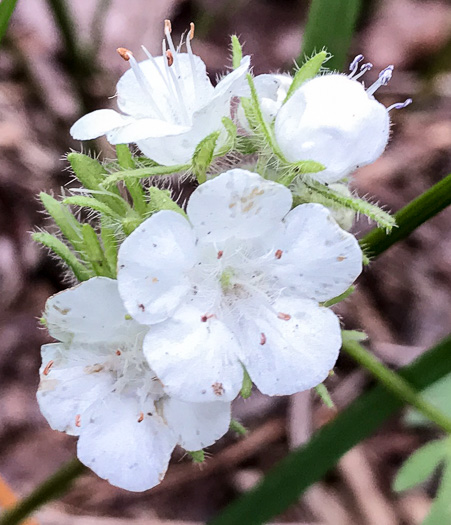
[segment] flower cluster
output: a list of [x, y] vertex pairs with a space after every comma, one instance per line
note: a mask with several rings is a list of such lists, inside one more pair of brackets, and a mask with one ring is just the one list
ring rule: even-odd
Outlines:
[[[146, 490], [161, 482], [176, 444], [193, 454], [212, 444], [228, 431], [231, 421], [231, 402], [251, 381], [266, 395], [285, 395], [309, 389], [323, 382], [335, 365], [341, 345], [340, 322], [329, 306], [349, 294], [362, 269], [362, 250], [350, 230], [355, 212], [363, 213], [388, 228], [394, 225], [391, 215], [356, 196], [349, 188], [349, 177], [356, 168], [374, 161], [383, 151], [389, 138], [389, 110], [407, 105], [410, 101], [386, 108], [372, 97], [378, 86], [388, 83], [393, 69], [390, 65], [367, 90], [358, 80], [372, 65], [359, 66], [363, 56], [352, 61], [350, 75], [321, 73], [328, 54], [323, 52], [311, 58], [295, 75], [250, 75], [250, 57], [243, 57], [238, 40], [233, 38], [233, 70], [212, 87], [202, 60], [192, 52], [193, 24], [185, 38], [186, 54], [173, 45], [170, 21], [166, 21], [161, 56], [154, 57], [144, 48], [147, 59], [138, 63], [131, 51], [122, 48], [117, 51], [132, 66], [117, 83], [119, 113], [108, 108], [81, 117], [70, 130], [75, 139], [93, 139], [105, 134], [111, 144], [117, 145], [117, 161], [103, 164], [85, 155], [73, 153], [67, 156], [83, 187], [80, 194], [59, 201], [42, 193], [43, 204], [60, 229], [63, 239], [41, 231], [33, 237], [54, 251], [81, 283], [48, 299], [43, 320], [55, 342], [43, 346], [38, 402], [51, 427], [78, 437], [78, 456], [83, 463], [112, 484], [133, 491]], [[81, 224], [70, 207], [85, 207], [95, 212], [95, 221]], [[191, 194], [184, 209], [178, 207], [180, 186]], [[128, 145], [135, 144], [143, 155], [132, 155]]]

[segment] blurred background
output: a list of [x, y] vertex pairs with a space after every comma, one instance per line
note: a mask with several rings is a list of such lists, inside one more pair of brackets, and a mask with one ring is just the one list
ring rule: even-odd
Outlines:
[[[255, 73], [289, 71], [300, 52], [309, 2], [301, 0], [128, 0], [74, 0], [67, 2], [76, 25], [66, 18], [59, 0], [19, 0], [0, 51], [0, 473], [19, 495], [24, 495], [75, 454], [75, 439], [50, 429], [39, 411], [35, 400], [41, 345], [50, 339], [37, 323], [47, 297], [68, 285], [60, 267], [29, 237], [32, 230], [48, 223], [35, 196], [42, 190], [58, 193], [71, 181], [64, 155], [69, 150], [81, 151], [81, 145], [70, 138], [69, 127], [82, 113], [114, 105], [115, 84], [128, 65], [114, 51], [119, 46], [130, 48], [139, 59], [141, 43], [154, 54], [160, 54], [164, 18], [171, 18], [176, 41], [192, 20], [197, 24], [193, 50], [204, 59], [212, 80], [230, 66], [229, 36], [236, 33], [252, 58]], [[378, 0], [365, 1], [347, 63], [359, 52], [375, 65], [365, 80], [369, 84], [388, 63], [396, 66], [391, 83], [376, 94], [385, 105], [411, 97], [415, 102], [407, 109], [393, 113], [392, 139], [382, 159], [356, 173], [354, 188], [395, 212], [451, 171], [451, 4], [444, 0]], [[67, 495], [36, 514], [41, 525], [125, 525], [202, 523], [251, 486], [291, 449], [308, 440], [311, 433], [335, 415], [310, 393], [270, 399], [255, 392], [250, 400], [235, 402], [234, 416], [252, 431], [243, 439], [229, 433], [210, 449], [211, 455], [204, 466], [193, 465], [177, 450], [164, 482], [150, 492], [135, 494], [114, 488], [91, 473], [82, 476]], [[361, 277], [355, 294], [337, 309], [347, 328], [364, 329], [369, 336], [372, 350], [391, 367], [405, 365], [449, 332], [451, 317], [451, 213], [444, 211], [380, 257]], [[436, 479], [402, 496], [391, 493], [390, 484], [401, 463], [416, 449], [437, 434], [432, 428], [408, 426], [400, 415], [346, 455], [326, 479], [310, 488], [300, 501], [279, 518], [282, 523], [318, 525], [419, 525], [428, 511], [437, 483]], [[327, 384], [339, 411], [371, 385], [369, 377], [349, 360], [341, 356], [336, 374]], [[101, 156], [114, 157], [113, 147], [101, 142]], [[355, 233], [362, 234], [372, 226], [365, 220], [356, 224]]]

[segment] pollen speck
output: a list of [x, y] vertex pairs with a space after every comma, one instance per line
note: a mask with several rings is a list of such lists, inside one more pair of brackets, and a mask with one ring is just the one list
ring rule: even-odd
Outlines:
[[219, 250], [217, 254], [217, 258], [218, 260], [222, 258], [223, 254], [223, 251], [221, 250]]
[[344, 261], [345, 259], [346, 261], [346, 257], [344, 256], [339, 256], [338, 258], [337, 256], [337, 261], [340, 262]]
[[143, 412], [141, 412], [139, 417], [137, 421], [138, 421], [138, 423], [142, 422], [144, 418], [144, 416]]
[[131, 56], [133, 56], [133, 53], [129, 50], [126, 48], [120, 47], [116, 50], [121, 57], [122, 58], [126, 61], [129, 61]]
[[280, 259], [282, 257], [283, 251], [279, 249], [275, 252], [275, 255], [276, 259]]
[[174, 58], [172, 52], [169, 50], [167, 50], [166, 53], [166, 55], [169, 67], [172, 66], [173, 62], [174, 62]]
[[51, 359], [46, 366], [43, 372], [43, 375], [47, 376], [49, 374], [50, 370], [54, 363], [53, 359], [52, 361]]
[[81, 426], [81, 415], [79, 414], [78, 413], [75, 417], [75, 426], [78, 428], [82, 427]]
[[260, 336], [260, 345], [264, 345], [266, 342], [267, 341], [266, 336], [264, 333], [261, 333]]
[[217, 382], [212, 385], [212, 387], [213, 391], [216, 396], [222, 396], [224, 392], [224, 389], [222, 383]]
[[155, 278], [152, 278], [152, 283], [158, 283], [159, 281], [157, 277], [153, 277]]
[[281, 312], [279, 312], [277, 316], [279, 319], [287, 321], [291, 319], [291, 315]]
[[139, 304], [138, 306], [141, 311], [144, 312], [145, 310], [145, 306], [143, 304]]
[[115, 350], [117, 351], [115, 352], [117, 356], [120, 356], [121, 355], [121, 351], [118, 349], [119, 350]]

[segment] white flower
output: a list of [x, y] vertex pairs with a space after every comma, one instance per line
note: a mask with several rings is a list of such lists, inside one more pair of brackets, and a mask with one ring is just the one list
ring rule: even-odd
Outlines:
[[[163, 41], [163, 56], [152, 57], [144, 47], [148, 59], [138, 63], [131, 52], [125, 49], [118, 50], [125, 59], [129, 61], [131, 69], [122, 76], [117, 85], [118, 105], [123, 114], [110, 109], [98, 110], [84, 116], [73, 125], [70, 131], [73, 137], [80, 140], [93, 139], [105, 134], [110, 144], [136, 143], [143, 153], [158, 163], [164, 165], [183, 164], [189, 162], [198, 143], [210, 134], [223, 129], [222, 117], [230, 117], [230, 102], [246, 82], [245, 77], [248, 70], [250, 61], [249, 57], [244, 57], [239, 67], [227, 75], [214, 87], [207, 76], [205, 64], [200, 58], [192, 53], [190, 41], [194, 33], [194, 25], [186, 38], [187, 53], [180, 53], [180, 48], [176, 51], [171, 36], [170, 22], [165, 22], [165, 34], [170, 50], [166, 49], [166, 41]], [[218, 139], [218, 148], [222, 145]]]
[[147, 329], [132, 320], [125, 310], [118, 294], [116, 281], [99, 276], [52, 297], [47, 301], [45, 316], [50, 334], [61, 342], [42, 346], [41, 380], [37, 396], [40, 409], [53, 429], [79, 436], [77, 453], [80, 460], [100, 476], [116, 486], [133, 491], [142, 491], [157, 485], [165, 474], [172, 451], [177, 443], [188, 450], [198, 450], [213, 443], [228, 430], [230, 419], [230, 405], [225, 403], [193, 404], [171, 398], [163, 393], [162, 386], [142, 354], [142, 341]]
[[336, 361], [341, 343], [339, 322], [334, 312], [317, 304], [343, 293], [361, 272], [362, 253], [355, 238], [338, 227], [327, 209], [317, 204], [305, 204], [291, 210], [292, 196], [288, 188], [241, 169], [233, 169], [198, 187], [189, 199], [187, 210], [188, 220], [173, 211], [160, 211], [148, 219], [125, 240], [119, 251], [118, 274], [119, 292], [129, 313], [141, 323], [152, 325], [142, 344], [145, 354], [169, 395], [191, 402], [233, 399], [240, 389], [243, 377], [243, 365], [262, 392], [271, 395], [289, 394], [310, 388], [324, 380]]
[[289, 162], [311, 160], [321, 163], [327, 168], [323, 171], [310, 176], [322, 183], [337, 182], [350, 174], [357, 168], [374, 162], [383, 152], [388, 141], [390, 124], [389, 111], [394, 108], [405, 107], [411, 100], [386, 108], [373, 97], [373, 93], [382, 85], [386, 84], [391, 78], [393, 66], [389, 66], [381, 72], [377, 81], [367, 89], [357, 80], [363, 73], [371, 68], [371, 64], [365, 64], [357, 74], [358, 64], [364, 57], [360, 55], [353, 61], [350, 68], [352, 73], [348, 76], [337, 74], [328, 74], [316, 77], [304, 83], [279, 110], [275, 120], [275, 137], [282, 152]]
[[[263, 118], [269, 124], [271, 124], [285, 99], [290, 86], [292, 82], [292, 77], [287, 74], [263, 74], [254, 77], [254, 84], [258, 95]], [[240, 104], [237, 110], [237, 119], [240, 124], [246, 131], [250, 132], [250, 127], [241, 104]], [[242, 92], [242, 96], [250, 97], [250, 91], [248, 88]]]

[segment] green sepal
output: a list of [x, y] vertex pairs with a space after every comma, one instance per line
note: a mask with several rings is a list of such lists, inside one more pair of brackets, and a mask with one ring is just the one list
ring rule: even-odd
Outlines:
[[326, 169], [324, 165], [318, 162], [311, 160], [305, 160], [287, 164], [284, 167], [284, 174], [278, 178], [277, 182], [286, 186], [288, 186], [292, 183], [294, 179], [300, 175], [303, 175], [320, 172]]
[[355, 286], [351, 285], [347, 290], [338, 296], [335, 297], [322, 303], [322, 306], [326, 307], [330, 307], [344, 300], [350, 296], [355, 290]]
[[224, 145], [221, 147], [219, 149], [215, 155], [215, 157], [219, 157], [224, 155], [231, 151], [231, 150], [235, 148], [236, 143], [237, 139], [237, 127], [231, 119], [227, 117], [223, 117], [222, 122], [227, 133], [227, 139]]
[[[146, 201], [144, 189], [138, 180], [129, 180], [125, 182], [128, 191], [133, 201], [134, 209], [138, 214], [143, 215], [146, 213]], [[125, 170], [134, 169], [136, 166], [135, 162], [127, 144], [116, 145], [116, 155], [120, 167]]]
[[368, 217], [376, 222], [380, 226], [385, 228], [389, 233], [396, 225], [395, 219], [388, 213], [379, 208], [379, 207], [359, 198], [346, 196], [333, 190], [326, 185], [311, 180], [303, 183], [309, 188], [312, 195], [312, 200], [316, 202], [320, 199], [321, 203], [329, 207], [342, 206], [351, 209]]
[[255, 141], [252, 137], [239, 135], [237, 138], [235, 145], [235, 148], [238, 153], [245, 155], [249, 155], [257, 153], [259, 150], [259, 148]]
[[117, 274], [118, 245], [116, 236], [114, 228], [110, 226], [104, 218], [102, 218], [101, 223], [101, 228], [100, 232], [105, 258], [107, 262], [113, 277], [116, 278]]
[[315, 385], [315, 390], [318, 395], [326, 406], [331, 409], [336, 409], [336, 407], [334, 403], [326, 386], [322, 383], [321, 383], [316, 386]]
[[191, 165], [184, 165], [162, 166], [158, 166], [139, 168], [131, 170], [125, 170], [114, 173], [108, 176], [104, 181], [103, 185], [108, 188], [120, 181], [126, 181], [147, 178], [154, 176], [161, 176], [168, 175], [188, 170]]
[[416, 451], [406, 460], [397, 474], [393, 484], [393, 490], [397, 492], [408, 490], [425, 481], [431, 476], [442, 461], [443, 461], [446, 454], [446, 440], [437, 440], [428, 443]]
[[71, 212], [68, 206], [62, 203], [45, 192], [41, 192], [39, 196], [46, 210], [52, 218], [64, 236], [72, 245], [76, 250], [82, 240], [82, 226], [77, 220]]
[[112, 278], [116, 276], [111, 272], [104, 253], [100, 244], [99, 239], [95, 231], [89, 224], [85, 223], [82, 228], [83, 240], [83, 249], [81, 254], [91, 265], [95, 275], [108, 277]]
[[451, 484], [451, 459], [449, 456], [449, 451], [450, 443], [449, 438], [446, 441], [447, 450], [446, 459], [440, 484], [435, 500], [432, 505], [429, 513], [425, 520], [422, 523], [422, 525], [443, 525], [451, 523], [451, 506], [450, 502]]
[[232, 64], [234, 69], [237, 69], [240, 65], [243, 55], [241, 43], [240, 43], [238, 38], [235, 34], [231, 36], [232, 59]]
[[120, 219], [120, 215], [119, 215], [113, 210], [104, 202], [98, 200], [97, 198], [85, 196], [72, 196], [64, 199], [62, 204], [73, 205], [91, 209], [100, 213], [103, 215], [116, 219]]
[[79, 282], [87, 280], [92, 276], [87, 268], [79, 261], [74, 253], [61, 241], [49, 233], [45, 232], [36, 232], [31, 235], [33, 240], [45, 246], [49, 249], [64, 262], [73, 273]]
[[252, 381], [246, 369], [243, 366], [243, 380], [242, 387], [240, 393], [241, 397], [245, 399], [249, 398], [252, 392], [252, 385], [253, 387]]
[[118, 163], [121, 168], [126, 169], [135, 169], [135, 162], [132, 155], [128, 145], [124, 144], [117, 144], [116, 147], [116, 154]]
[[217, 141], [221, 131], [215, 131], [206, 137], [197, 145], [192, 158], [192, 169], [200, 185], [206, 181], [206, 173], [212, 161]]
[[248, 431], [247, 430], [243, 425], [236, 420], [235, 419], [231, 419], [229, 429], [230, 427], [230, 430], [235, 432], [239, 435], [246, 435]]
[[342, 330], [341, 332], [342, 336], [342, 340], [347, 342], [351, 341], [356, 342], [362, 342], [368, 340], [368, 336], [365, 332], [356, 330]]
[[147, 213], [152, 214], [162, 210], [171, 210], [181, 214], [186, 217], [185, 212], [171, 199], [169, 190], [162, 190], [153, 186], [148, 189], [149, 197], [149, 202], [147, 205]]
[[321, 68], [326, 61], [331, 57], [326, 51], [321, 51], [313, 56], [302, 65], [294, 75], [293, 80], [287, 93], [286, 97], [282, 103], [285, 104], [298, 88], [306, 81], [313, 78], [320, 72]]
[[194, 463], [203, 463], [205, 460], [205, 454], [203, 449], [196, 451], [187, 451], [187, 453], [191, 458]]

